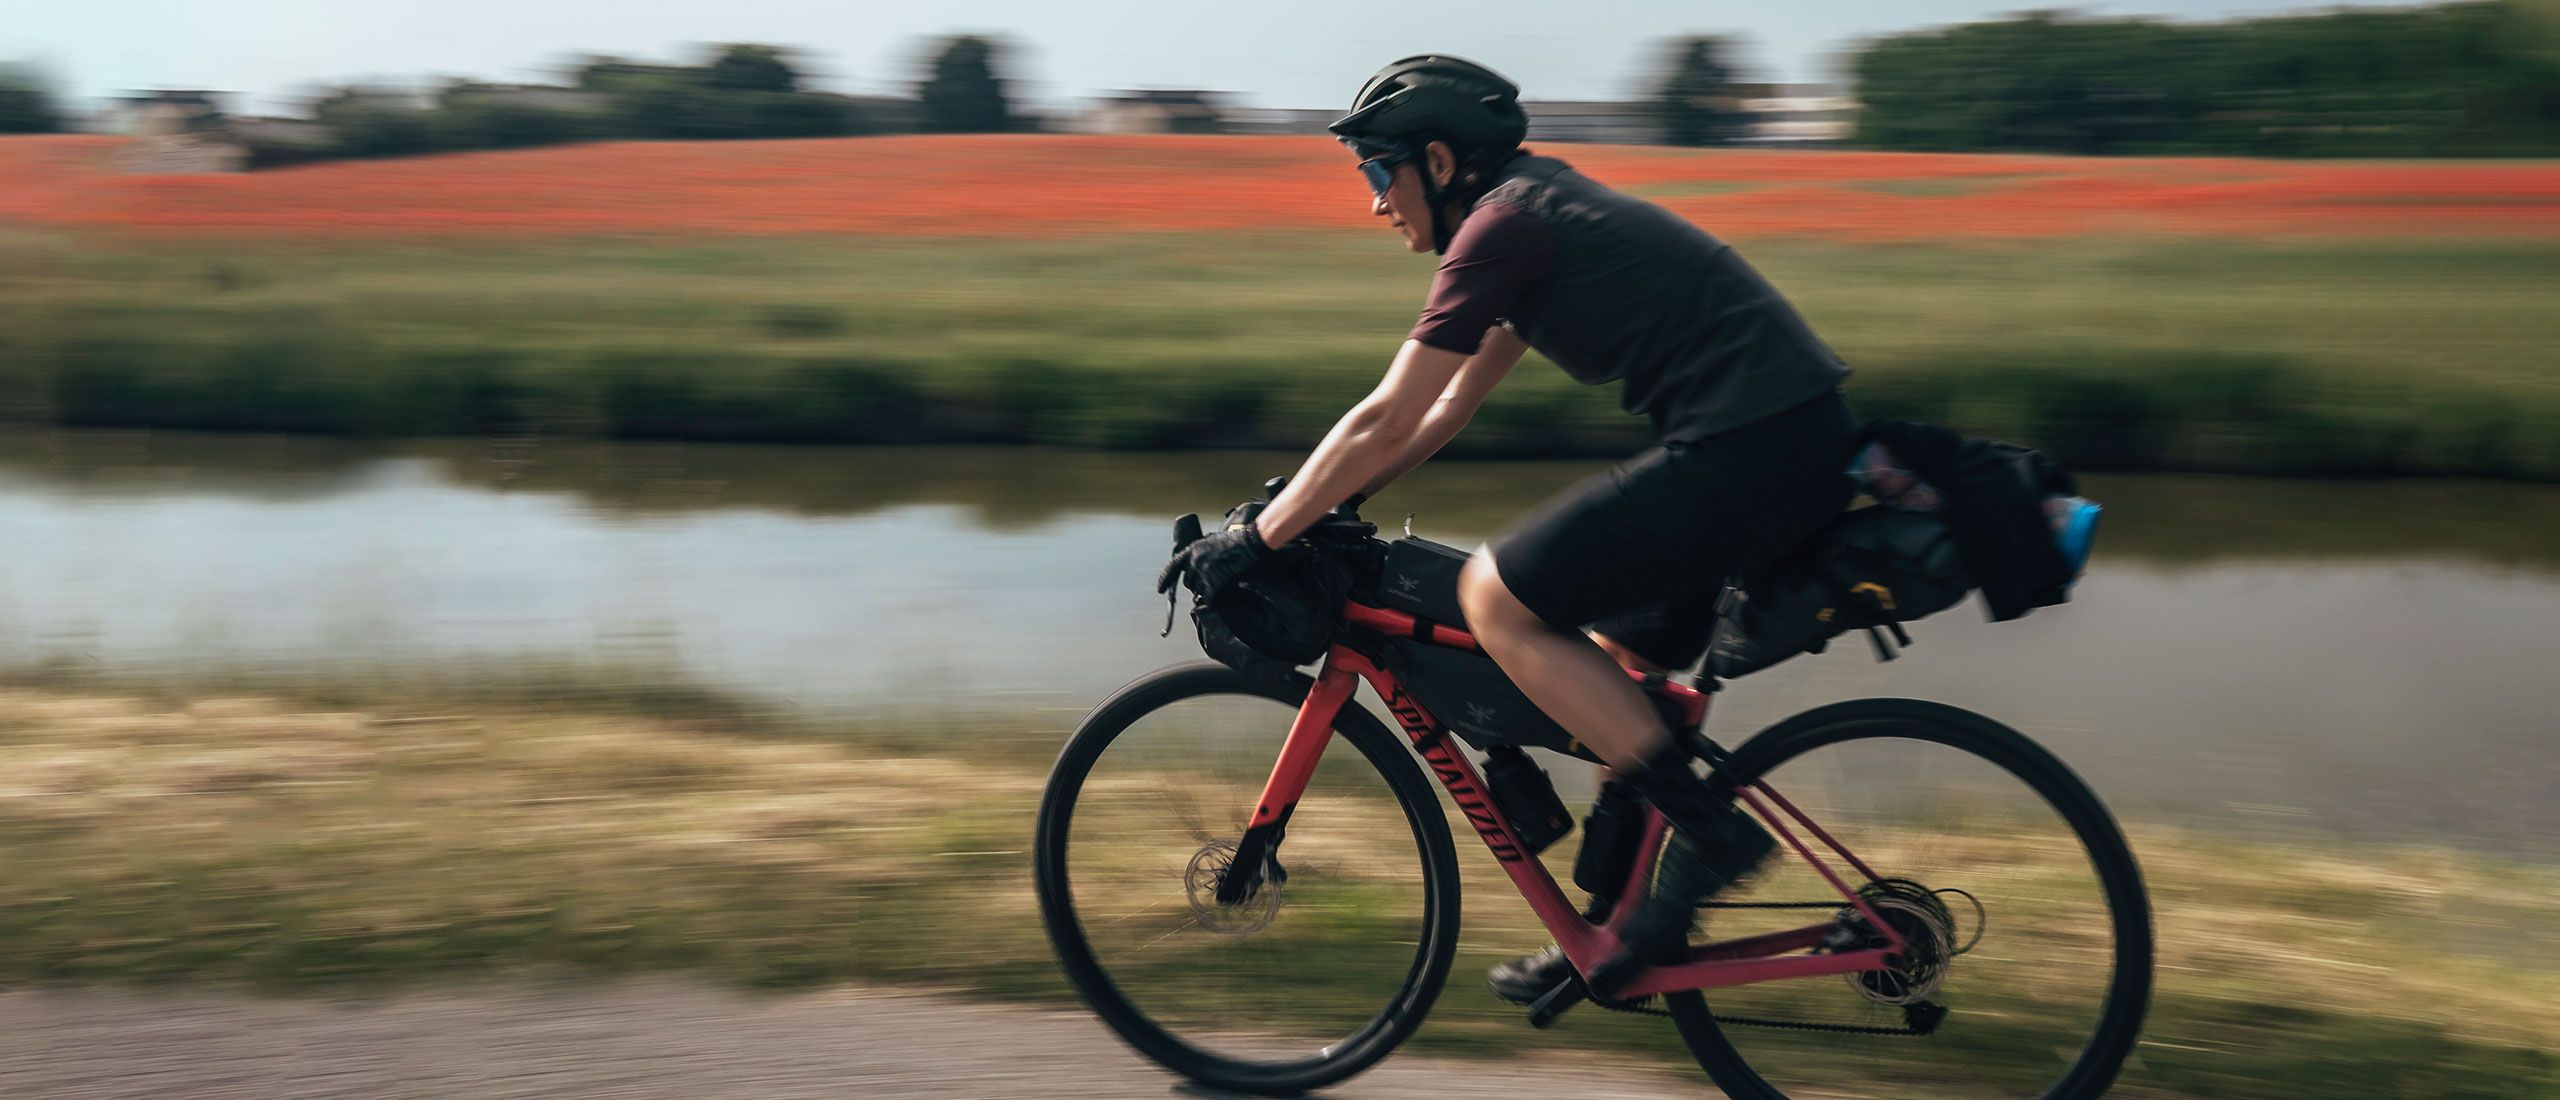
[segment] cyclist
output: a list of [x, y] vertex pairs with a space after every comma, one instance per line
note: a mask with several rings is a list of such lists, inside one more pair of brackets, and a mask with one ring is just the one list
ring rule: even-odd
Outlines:
[[[1373, 194], [1371, 210], [1401, 234], [1409, 250], [1442, 256], [1425, 308], [1377, 387], [1340, 419], [1256, 522], [1202, 538], [1183, 553], [1205, 592], [1214, 592], [1356, 494], [1372, 495], [1443, 447], [1531, 347], [1586, 384], [1620, 383], [1622, 408], [1652, 419], [1656, 445], [1542, 504], [1476, 554], [1460, 578], [1461, 609], [1482, 647], [1537, 705], [1608, 763], [1671, 820], [1676, 840], [1635, 919], [1627, 951], [1589, 976], [1603, 991], [1618, 968], [1680, 957], [1699, 902], [1758, 864], [1774, 847], [1770, 835], [1698, 776], [1626, 669], [1676, 672], [1702, 657], [1724, 579], [1773, 562], [1843, 510], [1851, 492], [1845, 472], [1860, 429], [1838, 388], [1849, 371], [1788, 303], [1727, 245], [1664, 209], [1598, 184], [1563, 161], [1521, 148], [1526, 122], [1515, 84], [1480, 65], [1443, 54], [1400, 59], [1372, 75], [1331, 131], [1355, 153]], [[1554, 947], [1495, 968], [1489, 977], [1498, 995], [1526, 1002], [1573, 973]]]

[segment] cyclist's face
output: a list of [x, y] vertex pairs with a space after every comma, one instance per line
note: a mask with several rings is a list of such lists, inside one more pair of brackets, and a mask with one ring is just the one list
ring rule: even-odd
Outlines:
[[1428, 167], [1444, 185], [1454, 174], [1454, 158], [1445, 144], [1434, 142], [1427, 147], [1423, 156], [1396, 165], [1392, 168], [1393, 182], [1385, 192], [1373, 194], [1371, 210], [1374, 216], [1387, 218], [1405, 240], [1410, 252], [1427, 253], [1433, 250], [1431, 213], [1424, 196], [1421, 173]]

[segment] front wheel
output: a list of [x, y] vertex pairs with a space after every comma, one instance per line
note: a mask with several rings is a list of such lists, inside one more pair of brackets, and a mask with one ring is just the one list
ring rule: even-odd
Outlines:
[[1283, 1096], [1339, 1082], [1384, 1058], [1417, 1028], [1443, 984], [1455, 949], [1459, 915], [1456, 857], [1443, 813], [1408, 749], [1365, 711], [1346, 699], [1323, 756], [1275, 851], [1243, 898], [1223, 901], [1219, 886], [1311, 681], [1302, 676], [1274, 685], [1204, 661], [1167, 668], [1133, 682], [1101, 705], [1073, 735], [1050, 774], [1038, 821], [1034, 868], [1044, 924], [1070, 981], [1102, 1021], [1144, 1055], [1195, 1082], [1230, 1090]]
[[[1739, 985], [1667, 998], [1681, 1035], [1710, 1077], [1734, 1100], [1804, 1100], [1845, 1096], [2089, 1100], [2107, 1091], [2137, 1039], [2151, 988], [2153, 944], [2148, 904], [2136, 862], [2110, 814], [2076, 774], [2025, 736], [1978, 714], [1923, 701], [1875, 698], [1822, 707], [1779, 723], [1738, 747], [1723, 769], [1739, 784], [1767, 784], [1869, 865], [1874, 881], [1846, 866], [1783, 811], [1776, 816], [1868, 896], [1880, 919], [1896, 926], [1913, 948], [1894, 971]], [[1836, 919], [1848, 947], [1884, 942], [1801, 858], [1782, 848], [1753, 880], [1702, 910], [1708, 939], [1722, 939]]]

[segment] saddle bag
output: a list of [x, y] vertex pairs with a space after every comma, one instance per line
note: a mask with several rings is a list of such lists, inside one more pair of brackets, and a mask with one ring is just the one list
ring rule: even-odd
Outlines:
[[1949, 525], [1935, 516], [1878, 505], [1851, 511], [1822, 530], [1803, 550], [1758, 575], [1744, 578], [1741, 587], [1727, 594], [1709, 648], [1706, 668], [1716, 676], [1730, 678], [1757, 671], [1801, 653], [1823, 652], [1831, 639], [1849, 630], [1895, 626], [1951, 607], [1975, 587]]

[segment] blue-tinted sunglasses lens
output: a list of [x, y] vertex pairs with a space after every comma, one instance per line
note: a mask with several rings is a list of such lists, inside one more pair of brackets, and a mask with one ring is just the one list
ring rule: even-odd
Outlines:
[[1378, 157], [1359, 162], [1359, 167], [1374, 195], [1384, 196], [1393, 184], [1393, 165], [1398, 158], [1390, 157]]

